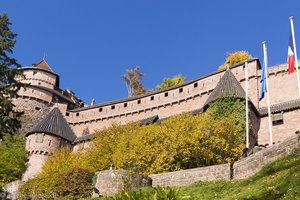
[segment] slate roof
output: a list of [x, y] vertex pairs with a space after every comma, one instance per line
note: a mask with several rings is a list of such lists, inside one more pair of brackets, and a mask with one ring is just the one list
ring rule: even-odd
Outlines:
[[93, 135], [91, 134], [87, 134], [89, 135], [86, 135], [79, 137], [74, 140], [73, 144], [75, 144], [85, 141], [91, 140], [93, 137]]
[[28, 132], [25, 136], [36, 133], [45, 133], [57, 136], [67, 140], [67, 141], [72, 142], [76, 139], [76, 137], [74, 133], [58, 108], [55, 108], [44, 118], [32, 129]]
[[[295, 109], [300, 108], [300, 99], [295, 99], [297, 100], [292, 100], [287, 102], [279, 103], [280, 104], [271, 105], [270, 110], [271, 108], [271, 113], [277, 113], [283, 111], [287, 111]], [[259, 111], [261, 115], [261, 116], [265, 116], [269, 114], [268, 113], [267, 107], [263, 107], [259, 109]]]
[[140, 123], [143, 124], [151, 124], [155, 123], [158, 119], [159, 118], [158, 115], [157, 115], [150, 117], [140, 120]]
[[44, 59], [42, 60], [38, 63], [37, 64], [33, 64], [33, 68], [37, 68], [50, 72], [55, 73], [53, 71], [46, 61]]
[[203, 111], [203, 109], [201, 107], [200, 109], [196, 109], [192, 111], [192, 115], [197, 115]]
[[237, 79], [235, 77], [231, 71], [230, 69], [226, 70], [226, 71], [221, 79], [215, 88], [206, 101], [204, 105], [205, 108], [209, 103], [210, 103], [218, 99], [218, 98], [231, 97], [235, 97], [243, 99], [245, 99], [245, 92], [244, 90]]
[[67, 96], [63, 94], [62, 93], [62, 92], [58, 90], [52, 89], [45, 87], [37, 85], [28, 85], [27, 87], [37, 88], [43, 90], [44, 90], [53, 94], [69, 102], [74, 104], [74, 101], [70, 98]]

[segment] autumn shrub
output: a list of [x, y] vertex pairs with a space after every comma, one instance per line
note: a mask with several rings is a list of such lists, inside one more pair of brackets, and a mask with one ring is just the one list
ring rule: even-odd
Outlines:
[[231, 53], [227, 53], [227, 57], [225, 63], [223, 65], [219, 66], [218, 71], [224, 70], [228, 68], [229, 67], [233, 66], [233, 65], [246, 60], [252, 57], [247, 51], [238, 51]]
[[58, 183], [59, 183], [57, 187], [57, 192], [59, 197], [64, 197], [67, 199], [76, 199], [90, 196], [92, 192], [93, 186], [93, 182], [94, 172], [90, 170], [79, 168], [72, 168], [67, 171], [60, 176], [60, 179]]
[[[60, 149], [47, 159], [43, 167], [41, 172], [34, 178], [29, 180], [23, 185], [19, 191], [19, 195], [22, 199], [26, 199], [30, 197], [32, 199], [39, 199], [39, 195], [43, 195], [46, 197], [62, 197], [62, 193], [57, 193], [63, 191], [67, 193], [68, 192], [59, 187], [63, 181], [65, 184], [63, 177], [67, 177], [66, 176], [69, 172], [70, 174], [70, 170], [80, 169], [81, 170], [94, 173], [91, 167], [88, 166], [84, 160], [84, 152], [72, 152], [67, 149]], [[76, 191], [74, 194], [79, 195]], [[70, 195], [74, 195], [71, 192]]]
[[[94, 147], [87, 152], [87, 159], [91, 161], [90, 165], [96, 170], [108, 169], [111, 164], [114, 168], [130, 170], [139, 173], [148, 174], [165, 172], [217, 164], [233, 162], [239, 159], [244, 145], [244, 136], [243, 131], [245, 125], [243, 121], [244, 117], [242, 103], [242, 101], [228, 99], [224, 101], [219, 100], [211, 104], [206, 113], [194, 116], [190, 113], [186, 113], [174, 116], [164, 121], [159, 125], [154, 124], [150, 125], [142, 125], [135, 123], [122, 126], [115, 125], [110, 128], [103, 131], [99, 131], [94, 141]], [[232, 109], [227, 112], [223, 112], [222, 105]]]

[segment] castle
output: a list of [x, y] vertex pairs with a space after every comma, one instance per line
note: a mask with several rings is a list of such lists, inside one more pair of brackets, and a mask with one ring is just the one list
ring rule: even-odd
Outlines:
[[[18, 81], [29, 84], [20, 90], [18, 98], [13, 100], [16, 110], [24, 112], [21, 131], [25, 133], [26, 139], [26, 149], [29, 153], [28, 157], [27, 170], [23, 176], [24, 181], [34, 177], [40, 170], [45, 160], [58, 148], [66, 147], [74, 151], [79, 151], [89, 147], [92, 136], [95, 130], [101, 130], [115, 123], [123, 124], [138, 121], [144, 124], [157, 123], [171, 116], [185, 112], [196, 114], [207, 108], [209, 104], [219, 98], [233, 96], [245, 100], [245, 62], [239, 63], [224, 71], [220, 71], [209, 74], [181, 85], [172, 87], [165, 90], [90, 106], [86, 106], [71, 90], [62, 90], [59, 85], [60, 79], [59, 75], [54, 72], [44, 59], [38, 63], [21, 69], [25, 77], [18, 77]], [[300, 116], [300, 102], [297, 85], [296, 73], [288, 74], [286, 63], [269, 68], [269, 90], [272, 118], [273, 142], [278, 143], [294, 134], [300, 127], [298, 120]], [[266, 97], [260, 102], [258, 98], [260, 85], [261, 67], [259, 59], [253, 58], [248, 60], [248, 93], [250, 112], [249, 116], [251, 124], [250, 137], [250, 148], [256, 144], [263, 145], [269, 145], [269, 135]]]

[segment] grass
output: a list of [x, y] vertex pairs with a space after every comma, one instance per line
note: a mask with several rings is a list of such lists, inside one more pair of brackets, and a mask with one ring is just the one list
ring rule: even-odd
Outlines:
[[271, 200], [280, 199], [289, 200], [300, 199], [300, 152], [296, 152], [288, 156], [283, 157], [263, 167], [263, 169], [254, 175], [246, 179], [237, 181], [223, 181], [203, 182], [199, 182], [189, 186], [170, 188], [149, 188], [143, 189], [133, 192], [126, 192], [119, 194], [114, 197], [100, 198], [95, 198], [101, 200], [110, 200], [114, 199], [117, 200], [122, 199], [127, 200], [142, 199], [162, 199], [160, 200], [169, 199], [196, 199], [203, 200], [207, 199], [226, 200]]

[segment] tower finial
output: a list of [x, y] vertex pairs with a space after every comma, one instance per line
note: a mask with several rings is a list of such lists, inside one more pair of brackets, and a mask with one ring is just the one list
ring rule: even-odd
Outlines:
[[47, 55], [46, 51], [45, 53], [44, 51], [43, 59], [44, 61]]

